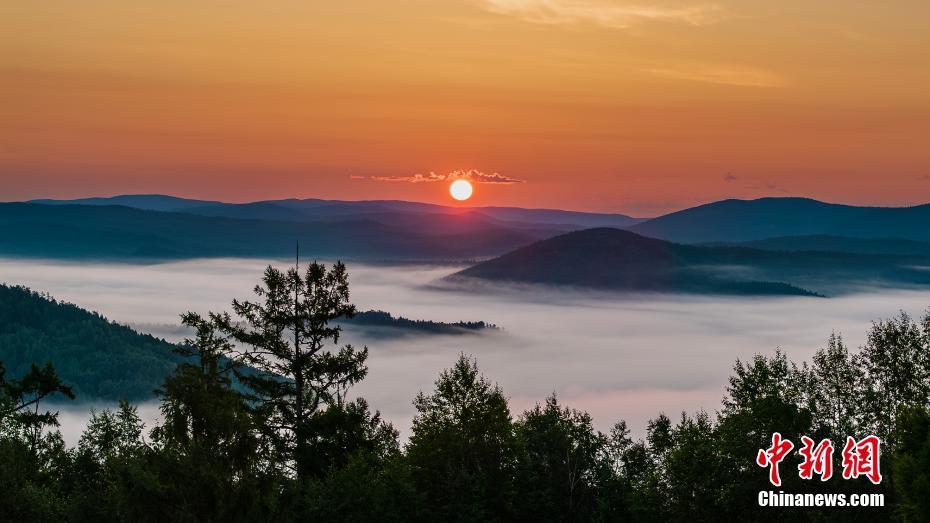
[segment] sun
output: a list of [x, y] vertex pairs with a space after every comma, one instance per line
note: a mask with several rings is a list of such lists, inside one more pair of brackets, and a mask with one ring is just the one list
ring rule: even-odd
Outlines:
[[468, 200], [472, 196], [473, 190], [472, 184], [468, 181], [463, 179], [459, 179], [452, 182], [449, 188], [450, 194], [455, 200], [462, 201]]

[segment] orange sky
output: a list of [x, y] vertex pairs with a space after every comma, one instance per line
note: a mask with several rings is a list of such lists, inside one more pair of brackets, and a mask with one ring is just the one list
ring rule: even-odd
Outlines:
[[367, 177], [396, 177], [474, 169], [526, 181], [520, 184], [477, 184], [473, 204], [538, 206], [623, 212], [646, 216], [726, 197], [798, 195], [840, 202], [895, 205], [930, 201], [930, 3], [925, 0], [752, 0], [656, 2], [617, 0], [480, 0], [202, 1], [47, 0], [0, 5], [0, 200], [154, 192], [237, 201], [288, 197], [393, 198], [450, 203], [445, 182], [419, 183], [373, 181]]

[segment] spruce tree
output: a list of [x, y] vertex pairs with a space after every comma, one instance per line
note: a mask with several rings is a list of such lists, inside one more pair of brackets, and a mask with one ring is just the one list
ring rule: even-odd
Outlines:
[[256, 416], [271, 460], [294, 473], [301, 488], [306, 486], [309, 479], [325, 472], [326, 464], [312, 465], [316, 462], [313, 450], [320, 435], [314, 429], [316, 420], [326, 409], [343, 406], [348, 389], [367, 375], [367, 347], [357, 350], [350, 345], [334, 348], [339, 342], [341, 328], [333, 321], [354, 316], [356, 309], [349, 301], [348, 275], [344, 264], [338, 261], [330, 268], [313, 261], [302, 273], [298, 265], [284, 272], [271, 266], [266, 269], [261, 283], [255, 287], [256, 301], [234, 301], [232, 306], [237, 318], [236, 322], [228, 315], [215, 315], [219, 329], [241, 344], [235, 357], [258, 372], [241, 374], [240, 379], [251, 389], [250, 399], [256, 407]]

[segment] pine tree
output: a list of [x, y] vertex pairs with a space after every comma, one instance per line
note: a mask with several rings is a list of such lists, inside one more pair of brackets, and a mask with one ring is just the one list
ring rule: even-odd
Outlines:
[[348, 276], [344, 264], [338, 262], [330, 269], [314, 261], [302, 274], [297, 266], [284, 272], [270, 266], [265, 271], [261, 284], [254, 288], [258, 301], [233, 301], [237, 322], [228, 315], [215, 315], [219, 329], [240, 344], [239, 361], [255, 369], [257, 373], [243, 374], [239, 377], [252, 391], [250, 399], [256, 404], [256, 415], [272, 461], [294, 472], [302, 489], [311, 477], [322, 475], [328, 464], [313, 465], [315, 461], [313, 450], [320, 435], [314, 429], [315, 418], [329, 408], [344, 405], [347, 390], [366, 376], [367, 347], [359, 350], [347, 344], [334, 350], [329, 344], [338, 345], [341, 329], [333, 320], [354, 316], [356, 309], [349, 301]]
[[[158, 492], [142, 491], [139, 497], [148, 498], [159, 495], [171, 500], [166, 516], [175, 520], [224, 520], [259, 517], [261, 510], [267, 510], [267, 501], [274, 478], [263, 477], [253, 419], [244, 396], [233, 387], [233, 374], [238, 364], [223, 355], [232, 351], [232, 345], [218, 330], [216, 322], [193, 313], [182, 315], [182, 323], [194, 329], [196, 336], [176, 348], [176, 352], [193, 359], [178, 366], [174, 375], [168, 377], [158, 393], [162, 398], [161, 411], [165, 422], [151, 431], [156, 451], [149, 461], [149, 467], [158, 478]], [[146, 500], [141, 498], [137, 504], [144, 504]]]
[[12, 419], [29, 439], [34, 452], [37, 448], [44, 429], [58, 426], [58, 413], [40, 410], [41, 402], [56, 394], [60, 394], [72, 400], [75, 398], [71, 388], [63, 383], [50, 363], [41, 368], [32, 363], [30, 371], [19, 379], [9, 380], [5, 379], [5, 369], [0, 361], [0, 425], [8, 418]]

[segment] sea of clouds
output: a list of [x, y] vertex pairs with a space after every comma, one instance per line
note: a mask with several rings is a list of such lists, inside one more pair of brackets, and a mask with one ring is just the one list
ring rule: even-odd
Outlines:
[[[643, 434], [647, 421], [663, 411], [675, 419], [682, 411], [717, 410], [735, 359], [782, 349], [795, 361], [808, 360], [834, 330], [842, 334], [852, 348], [862, 344], [873, 320], [890, 317], [900, 310], [919, 316], [930, 304], [930, 293], [904, 290], [873, 290], [834, 298], [710, 297], [675, 295], [615, 295], [535, 288], [499, 289], [437, 288], [436, 281], [461, 267], [412, 265], [396, 266], [349, 264], [352, 299], [360, 310], [379, 309], [410, 318], [452, 322], [481, 320], [497, 324], [501, 331], [459, 336], [409, 336], [392, 339], [364, 340], [348, 334], [345, 341], [370, 347], [369, 376], [355, 390], [406, 435], [415, 412], [411, 402], [417, 392], [430, 390], [438, 372], [452, 364], [460, 352], [475, 356], [484, 374], [505, 389], [515, 416], [555, 391], [564, 404], [591, 412], [597, 427], [606, 431], [618, 419], [625, 419], [636, 436]], [[67, 263], [54, 261], [0, 259], [0, 282], [21, 284], [98, 312], [111, 319], [170, 340], [179, 340], [186, 334], [178, 326], [178, 314], [188, 310], [199, 312], [228, 310], [231, 299], [249, 297], [268, 262], [283, 267], [288, 263], [246, 259], [213, 259], [154, 264]], [[83, 403], [62, 409], [62, 431], [69, 444], [76, 442], [92, 407], [99, 409], [109, 405]], [[157, 420], [158, 408], [154, 402], [140, 405], [140, 412], [150, 425]]]

